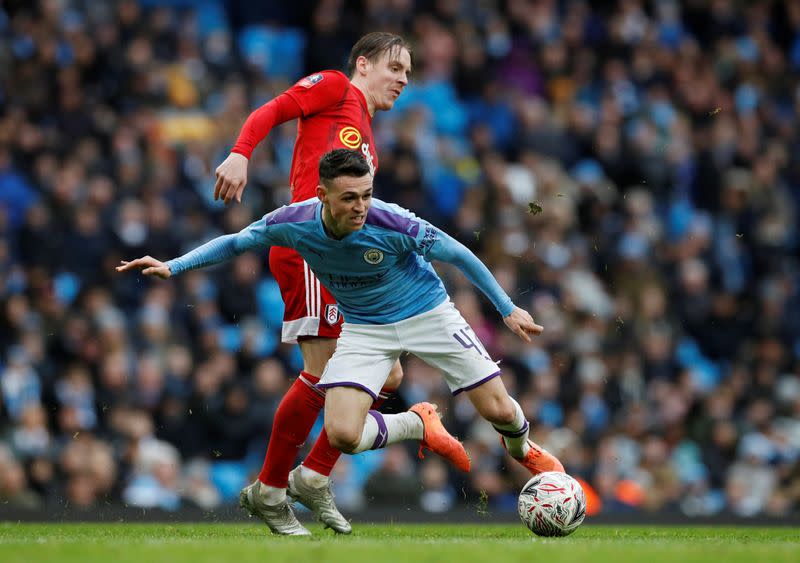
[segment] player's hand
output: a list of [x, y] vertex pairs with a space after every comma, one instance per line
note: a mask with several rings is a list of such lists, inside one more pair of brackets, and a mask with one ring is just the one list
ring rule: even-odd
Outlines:
[[542, 333], [544, 329], [543, 326], [536, 324], [530, 314], [526, 311], [517, 307], [507, 316], [503, 318], [504, 322], [508, 328], [526, 342], [531, 342], [530, 334], [537, 335]]
[[236, 153], [232, 153], [216, 168], [216, 180], [214, 192], [214, 200], [222, 199], [226, 205], [235, 199], [240, 204], [243, 191], [247, 182], [247, 175], [248, 159], [243, 155]]
[[145, 256], [131, 261], [121, 261], [121, 265], [115, 268], [119, 272], [123, 272], [137, 269], [141, 269], [143, 274], [147, 276], [153, 276], [165, 279], [172, 277], [171, 271], [167, 264], [149, 256]]

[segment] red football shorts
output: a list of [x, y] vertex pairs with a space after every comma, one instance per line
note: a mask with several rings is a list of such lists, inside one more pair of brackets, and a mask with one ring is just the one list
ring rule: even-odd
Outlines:
[[301, 256], [294, 250], [282, 247], [272, 247], [269, 254], [269, 263], [270, 269], [279, 286], [285, 307], [282, 331], [282, 342], [295, 343], [299, 337], [309, 336], [316, 337], [339, 338], [343, 320], [334, 297], [330, 293], [319, 281]]

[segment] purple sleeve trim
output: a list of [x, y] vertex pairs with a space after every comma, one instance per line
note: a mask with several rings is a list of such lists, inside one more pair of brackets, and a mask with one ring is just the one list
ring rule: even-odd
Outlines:
[[303, 222], [313, 220], [317, 209], [317, 204], [309, 203], [302, 203], [300, 204], [294, 204], [282, 207], [274, 211], [266, 216], [266, 222], [268, 225], [277, 224]]
[[468, 391], [473, 389], [500, 375], [502, 371], [498, 371], [484, 378], [477, 382], [462, 388], [458, 389], [452, 393], [453, 397], [457, 395], [464, 391]]
[[373, 207], [368, 211], [366, 223], [381, 227], [407, 235], [416, 238], [419, 232], [420, 222], [403, 216], [384, 209]]
[[322, 389], [326, 389], [336, 387], [347, 387], [356, 388], [361, 390], [367, 393], [375, 400], [378, 398], [376, 394], [364, 385], [354, 382], [350, 382], [344, 381], [342, 382], [337, 382], [324, 384], [320, 383], [316, 383], [316, 387]]

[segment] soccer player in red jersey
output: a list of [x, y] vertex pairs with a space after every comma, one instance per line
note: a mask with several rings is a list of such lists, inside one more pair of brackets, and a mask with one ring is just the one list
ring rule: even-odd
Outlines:
[[[290, 472], [298, 451], [307, 438], [324, 403], [324, 392], [315, 386], [335, 349], [342, 322], [335, 300], [319, 282], [298, 253], [288, 248], [272, 247], [269, 258], [270, 269], [280, 288], [285, 307], [282, 342], [298, 342], [304, 359], [303, 371], [283, 398], [276, 412], [264, 464], [257, 480], [242, 490], [239, 503], [252, 514], [262, 519], [274, 533], [288, 535], [308, 535], [309, 531], [298, 522], [287, 501], [287, 494], [310, 508], [324, 524], [339, 533], [351, 533], [351, 526], [334, 505], [329, 475], [342, 452], [330, 446], [324, 430], [301, 466]], [[391, 109], [407, 84], [411, 66], [410, 48], [400, 36], [376, 31], [364, 36], [352, 47], [348, 63], [349, 78], [341, 72], [329, 70], [311, 74], [251, 114], [246, 121], [231, 153], [216, 171], [215, 199], [240, 202], [247, 179], [248, 160], [254, 148], [276, 125], [294, 119], [299, 120], [290, 176], [293, 203], [316, 197], [319, 161], [322, 155], [335, 148], [359, 150], [365, 157], [374, 175], [379, 162], [370, 124], [374, 113]], [[398, 362], [394, 367], [381, 394], [383, 398], [398, 386], [403, 374]]]

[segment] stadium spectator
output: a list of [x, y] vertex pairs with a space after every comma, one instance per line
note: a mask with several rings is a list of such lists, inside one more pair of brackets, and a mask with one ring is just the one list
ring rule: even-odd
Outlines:
[[[3, 496], [25, 506], [118, 503], [136, 476], [135, 445], [150, 434], [177, 447], [184, 482], [198, 483], [204, 508], [223, 501], [223, 481], [209, 477], [217, 465], [239, 463], [234, 475], [257, 476], [276, 403], [302, 365], [295, 349], [280, 342], [280, 294], [265, 267], [253, 278], [243, 271], [244, 307], [219, 271], [191, 274], [169, 288], [145, 280], [112, 276], [112, 265], [137, 247], [159, 248], [166, 259], [287, 202], [294, 125], [281, 125], [253, 152], [248, 167], [250, 187], [237, 214], [213, 202], [214, 171], [252, 107], [259, 106], [320, 65], [344, 67], [343, 54], [362, 33], [383, 28], [407, 37], [415, 52], [415, 77], [393, 109], [372, 122], [381, 159], [376, 184], [388, 186], [381, 197], [408, 207], [455, 235], [489, 265], [507, 292], [546, 327], [540, 343], [524, 347], [500, 331], [484, 301], [450, 268], [439, 269], [460, 307], [480, 324], [538, 437], [597, 491], [603, 510], [681, 510], [689, 514], [796, 514], [800, 507], [800, 392], [800, 276], [796, 219], [800, 207], [798, 10], [793, 2], [704, 3], [700, 2], [541, 2], [531, 11], [526, 2], [418, 3], [416, 12], [373, 1], [363, 13], [335, 12], [322, 2], [306, 23], [266, 7], [250, 12], [273, 18], [273, 30], [225, 13], [225, 2], [203, 2], [212, 16], [159, 1], [65, 2], [5, 2], [0, 12], [0, 469]], [[447, 425], [480, 452], [481, 466], [467, 478], [447, 473], [457, 503], [476, 504], [483, 489], [490, 509], [506, 508], [521, 484], [497, 444], [482, 440], [475, 413], [428, 381], [441, 381], [405, 357], [406, 380], [389, 407], [397, 411], [423, 399], [438, 401]], [[231, 388], [251, 389], [248, 411], [259, 428], [239, 460], [220, 459], [207, 409], [221, 409]], [[337, 500], [357, 499], [381, 460], [354, 461], [337, 479]], [[94, 485], [90, 466], [74, 465], [75, 448], [95, 454], [102, 487]], [[742, 489], [742, 475], [755, 470], [769, 486], [750, 493]], [[674, 504], [675, 493], [699, 502]]]

